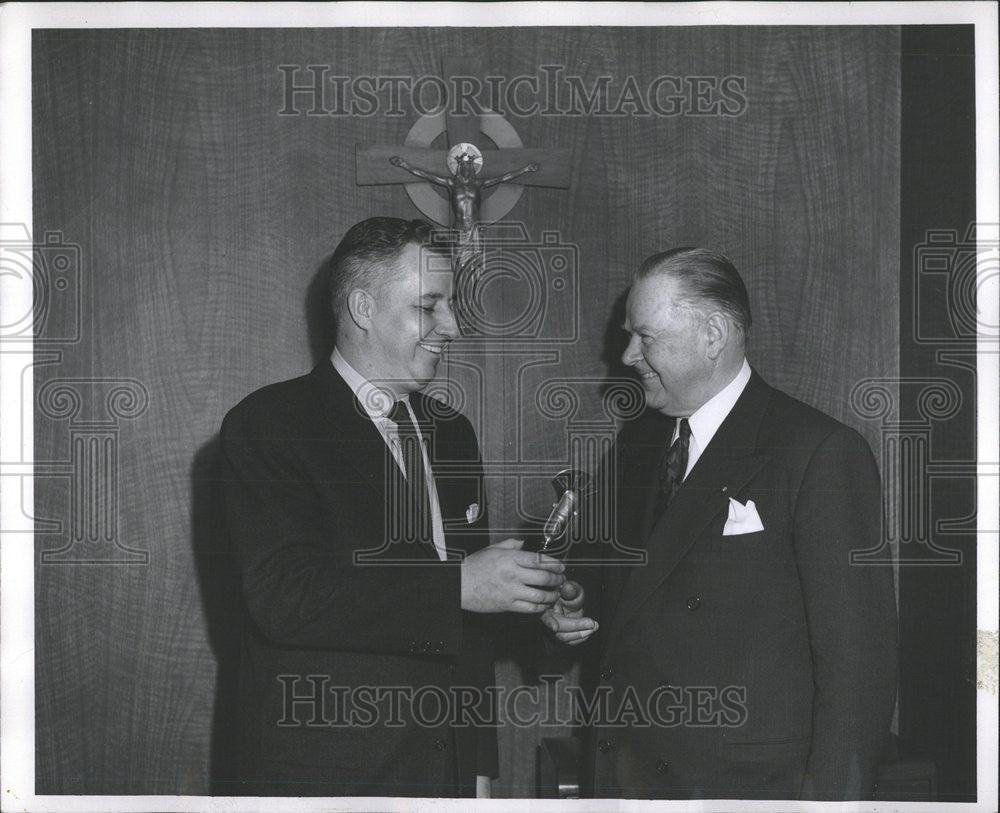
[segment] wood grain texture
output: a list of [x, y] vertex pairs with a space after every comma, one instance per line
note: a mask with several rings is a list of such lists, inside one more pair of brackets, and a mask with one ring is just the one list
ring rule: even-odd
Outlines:
[[[744, 274], [755, 312], [751, 359], [768, 381], [854, 425], [875, 445], [877, 428], [851, 415], [846, 397], [858, 379], [897, 373], [899, 202], [899, 32], [893, 28], [720, 28], [40, 31], [33, 41], [35, 234], [54, 229], [82, 248], [84, 297], [81, 342], [64, 347], [61, 363], [37, 368], [36, 388], [55, 378], [133, 378], [147, 387], [151, 405], [141, 417], [119, 424], [119, 540], [149, 554], [148, 565], [36, 566], [36, 764], [38, 793], [199, 794], [212, 790], [211, 776], [225, 772], [225, 702], [237, 590], [228, 575], [213, 495], [215, 436], [224, 413], [242, 397], [263, 384], [301, 374], [328, 349], [316, 271], [349, 226], [373, 214], [417, 216], [401, 186], [356, 187], [354, 145], [401, 145], [416, 116], [282, 116], [282, 65], [330, 65], [331, 75], [439, 75], [443, 57], [471, 57], [483, 73], [510, 77], [558, 64], [590, 86], [604, 74], [645, 88], [659, 76], [745, 77], [746, 112], [739, 116], [508, 116], [527, 148], [561, 147], [569, 151], [570, 189], [528, 189], [507, 219], [524, 222], [534, 243], [549, 231], [578, 252], [574, 307], [548, 302], [549, 339], [577, 335], [563, 341], [488, 341], [453, 351], [440, 376], [465, 392], [465, 411], [478, 427], [489, 472], [491, 515], [499, 529], [516, 529], [546, 509], [545, 473], [567, 459], [566, 427], [538, 413], [536, 389], [556, 377], [580, 380], [580, 417], [600, 413], [600, 382], [621, 369], [620, 299], [632, 272], [648, 254], [676, 245], [705, 245], [726, 253]], [[500, 796], [532, 796], [537, 729], [502, 728]], [[531, 630], [519, 627], [509, 638], [497, 675], [508, 686], [536, 679]], [[35, 426], [36, 461], [68, 458], [68, 421], [38, 417]], [[68, 521], [69, 485], [65, 477], [37, 482], [35, 516]], [[514, 320], [525, 303], [524, 285], [513, 279], [494, 287], [489, 305], [500, 319]], [[38, 535], [39, 552], [62, 545], [60, 534]], [[517, 475], [525, 456], [537, 469], [534, 481]]]

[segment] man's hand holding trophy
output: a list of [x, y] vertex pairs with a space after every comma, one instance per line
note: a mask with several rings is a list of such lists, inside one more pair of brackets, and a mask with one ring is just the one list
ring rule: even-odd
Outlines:
[[[558, 473], [553, 479], [552, 484], [557, 497], [550, 514], [543, 527], [543, 539], [540, 552], [552, 556], [564, 555], [569, 550], [568, 529], [577, 512], [577, 506], [591, 479], [585, 472], [575, 469], [566, 469]], [[542, 622], [560, 642], [570, 645], [579, 645], [588, 639], [598, 628], [598, 622], [583, 615], [584, 591], [580, 584], [574, 581], [567, 581], [560, 587], [558, 600], [541, 614]]]

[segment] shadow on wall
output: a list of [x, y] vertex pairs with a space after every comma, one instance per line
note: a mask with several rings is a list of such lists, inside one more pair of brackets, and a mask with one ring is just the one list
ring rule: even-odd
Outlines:
[[[628, 287], [614, 301], [605, 328], [601, 359], [606, 368], [606, 377], [611, 380], [636, 377], [632, 369], [623, 363], [621, 357], [625, 350], [628, 342], [628, 335], [622, 328], [625, 321], [627, 299], [629, 291]], [[602, 396], [609, 385], [605, 384], [602, 390]]]
[[[209, 782], [211, 795], [235, 795], [238, 790], [234, 784], [238, 771], [236, 760], [238, 745], [238, 688], [242, 607], [241, 583], [232, 545], [225, 527], [219, 476], [220, 439], [217, 433], [197, 451], [190, 469], [193, 507], [192, 546], [210, 643], [217, 666], [214, 709], [211, 732]], [[310, 353], [313, 365], [330, 356], [334, 341], [333, 321], [330, 314], [324, 261], [317, 269], [306, 291], [304, 309]], [[227, 410], [234, 404], [223, 404], [223, 409]]]
[[313, 365], [317, 365], [322, 360], [328, 358], [333, 349], [335, 338], [335, 328], [329, 301], [326, 270], [327, 259], [317, 269], [307, 289], [304, 306], [304, 313], [306, 321], [309, 347]]
[[[537, 617], [512, 614], [501, 617], [507, 624], [498, 620], [494, 626], [498, 661], [509, 659], [521, 670], [521, 679], [530, 684], [538, 682], [540, 669], [558, 672], [565, 672], [581, 653], [564, 649], [560, 657], [553, 657], [553, 647], [542, 645], [544, 637]], [[627, 288], [613, 301], [605, 327], [600, 358], [607, 381], [601, 387], [601, 395], [624, 378], [635, 378], [634, 370], [622, 363], [621, 357], [627, 345], [628, 336], [623, 330], [628, 292]], [[538, 549], [542, 541], [541, 528], [523, 523], [516, 536], [525, 539], [525, 549]]]
[[215, 434], [195, 455], [191, 468], [193, 522], [192, 527], [192, 546], [209, 638], [217, 668], [214, 709], [212, 722], [210, 751], [209, 792], [213, 795], [234, 795], [233, 779], [236, 775], [238, 674], [240, 647], [241, 593], [239, 578], [223, 519], [218, 470], [220, 447], [219, 437]]

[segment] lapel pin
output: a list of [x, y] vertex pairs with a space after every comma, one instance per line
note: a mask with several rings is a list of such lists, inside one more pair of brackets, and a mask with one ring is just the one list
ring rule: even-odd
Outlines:
[[727, 486], [723, 486], [721, 489], [722, 494], [723, 493], [727, 493], [728, 489], [728, 487]]

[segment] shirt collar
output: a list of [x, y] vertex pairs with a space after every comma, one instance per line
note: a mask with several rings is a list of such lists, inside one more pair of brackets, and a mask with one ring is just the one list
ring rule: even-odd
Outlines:
[[[370, 418], [374, 421], [387, 419], [392, 410], [396, 400], [393, 395], [364, 378], [342, 355], [335, 346], [331, 356], [331, 362], [334, 368], [341, 376], [350, 388]], [[406, 401], [408, 396], [404, 396], [401, 400]]]
[[750, 379], [751, 369], [745, 358], [741, 369], [730, 383], [692, 414], [688, 419], [693, 437], [699, 448], [704, 450], [735, 405]]

